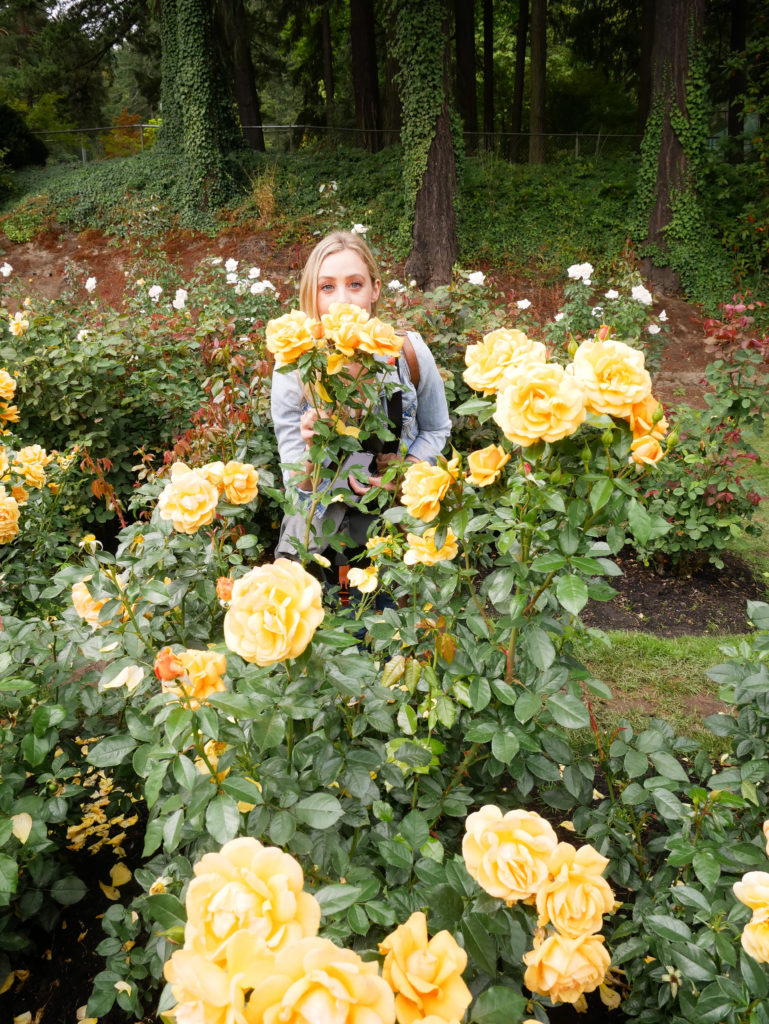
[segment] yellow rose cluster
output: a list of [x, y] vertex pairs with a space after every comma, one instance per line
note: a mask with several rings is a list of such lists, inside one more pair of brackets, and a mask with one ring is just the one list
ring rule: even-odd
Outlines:
[[363, 961], [358, 954], [317, 936], [321, 913], [317, 899], [303, 891], [303, 870], [292, 856], [248, 836], [229, 841], [218, 852], [206, 854], [197, 864], [186, 895], [187, 920], [183, 948], [174, 952], [163, 971], [177, 1003], [167, 1014], [179, 1022], [204, 1021], [208, 1024], [306, 1024], [327, 1021], [336, 1024], [396, 1024], [459, 1022], [472, 998], [461, 976], [468, 957], [446, 930], [429, 939], [425, 915], [417, 912], [383, 941], [379, 948], [384, 958], [381, 975], [377, 963]]
[[[19, 508], [29, 501], [30, 493], [27, 488], [42, 490], [46, 484], [46, 467], [55, 459], [55, 454], [50, 454], [38, 444], [25, 446], [14, 453], [0, 443], [0, 545], [12, 542], [19, 533]], [[16, 380], [4, 369], [0, 369], [0, 423], [9, 420], [18, 420], [18, 409], [7, 405], [16, 390]], [[48, 486], [55, 494], [58, 485], [49, 482]], [[10, 493], [6, 486], [10, 485]]]
[[323, 349], [328, 362], [327, 371], [332, 374], [339, 371], [346, 361], [366, 354], [388, 358], [399, 357], [403, 344], [403, 338], [395, 333], [394, 328], [357, 306], [343, 303], [333, 303], [319, 321], [298, 310], [294, 310], [268, 323], [266, 330], [266, 348], [274, 356], [277, 368], [294, 364], [300, 356], [315, 349]]
[[[738, 900], [750, 908], [752, 912], [751, 920], [744, 927], [741, 937], [741, 944], [748, 955], [760, 963], [769, 964], [769, 873], [761, 871], [753, 871], [745, 874], [739, 882], [734, 883], [733, 890]], [[769, 856], [769, 820], [763, 824], [763, 831], [767, 841], [767, 856]]]
[[614, 895], [602, 874], [609, 861], [588, 845], [576, 849], [568, 843], [559, 843], [551, 825], [537, 813], [519, 809], [504, 812], [494, 805], [487, 805], [468, 817], [463, 842], [463, 855], [468, 872], [486, 892], [510, 905], [519, 902], [536, 905], [538, 930], [533, 949], [522, 957], [526, 966], [524, 982], [533, 993], [549, 997], [553, 1003], [564, 1002], [575, 1003], [584, 994], [594, 991], [603, 981], [610, 964], [610, 958], [600, 934], [604, 915], [614, 909]]
[[180, 652], [173, 652], [171, 648], [166, 647], [161, 650], [155, 659], [154, 670], [157, 677], [161, 680], [163, 692], [170, 693], [193, 709], [197, 708], [213, 694], [226, 689], [223, 677], [226, 670], [226, 656], [220, 652], [209, 650], [187, 649]]
[[169, 482], [159, 496], [157, 507], [161, 518], [170, 521], [177, 532], [193, 535], [203, 526], [210, 524], [213, 520], [219, 499], [224, 496], [225, 500], [233, 504], [245, 504], [253, 500], [258, 495], [258, 471], [251, 465], [232, 460], [225, 463], [218, 461], [193, 469], [180, 461], [171, 466]]

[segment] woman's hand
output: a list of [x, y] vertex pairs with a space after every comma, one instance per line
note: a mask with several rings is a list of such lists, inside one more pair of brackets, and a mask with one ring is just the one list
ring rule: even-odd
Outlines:
[[[365, 495], [371, 488], [376, 487], [393, 493], [398, 491], [402, 482], [402, 473], [398, 474], [386, 482], [382, 481], [392, 463], [401, 463], [402, 457], [399, 453], [381, 453], [376, 456], [376, 473], [369, 476], [369, 485], [359, 483], [351, 473], [348, 482], [353, 492], [359, 496]], [[407, 456], [405, 461], [410, 462], [420, 461], [412, 456]]]
[[318, 412], [313, 409], [309, 409], [301, 415], [299, 423], [301, 439], [309, 448], [315, 435], [314, 426], [319, 417]]

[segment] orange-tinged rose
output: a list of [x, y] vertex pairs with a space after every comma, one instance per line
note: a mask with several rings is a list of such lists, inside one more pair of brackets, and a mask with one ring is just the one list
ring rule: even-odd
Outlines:
[[350, 304], [335, 302], [330, 305], [328, 311], [320, 317], [327, 337], [334, 342], [335, 348], [349, 358], [361, 347], [366, 335], [366, 326], [370, 318], [370, 314], [360, 307]]
[[[223, 461], [216, 461], [214, 462], [205, 464], [196, 470], [203, 478], [216, 487], [219, 497], [224, 493], [224, 482], [223, 477], [225, 467]], [[190, 471], [188, 467], [184, 466], [185, 470]], [[185, 464], [176, 464], [182, 466]], [[172, 473], [172, 480], [174, 478]]]
[[538, 441], [554, 442], [575, 433], [586, 417], [584, 389], [579, 381], [565, 372], [559, 364], [551, 363], [546, 364], [530, 363], [506, 375], [503, 386], [497, 396], [496, 410], [493, 417], [508, 439], [524, 448]]
[[447, 930], [440, 931], [429, 941], [425, 913], [417, 912], [381, 942], [378, 949], [385, 957], [382, 968], [382, 977], [390, 986], [395, 994], [395, 1007], [398, 1024], [412, 1024], [423, 1021], [426, 1016], [433, 1015], [445, 1021], [461, 1019], [473, 998], [461, 976], [467, 964], [467, 955]]
[[257, 495], [259, 474], [254, 466], [231, 460], [224, 466], [223, 475], [223, 485], [226, 499], [233, 504], [245, 504], [252, 501]]
[[628, 418], [629, 425], [634, 437], [641, 437], [649, 434], [660, 441], [667, 435], [669, 425], [663, 414], [655, 423], [654, 418], [658, 411], [662, 414], [662, 408], [658, 400], [650, 393], [646, 398], [634, 404], [631, 409]]
[[744, 928], [741, 935], [741, 943], [746, 953], [760, 963], [769, 963], [769, 917], [762, 914], [754, 914], [753, 918]]
[[166, 485], [158, 500], [157, 506], [160, 517], [165, 520], [170, 520], [175, 531], [193, 535], [199, 528], [212, 522], [219, 496], [216, 486], [208, 481], [197, 470], [180, 473]]
[[628, 419], [633, 406], [651, 395], [651, 378], [644, 365], [644, 353], [621, 342], [609, 339], [605, 341], [584, 341], [576, 351], [570, 371], [585, 385], [587, 408], [598, 414], [605, 414]]
[[272, 563], [255, 568], [234, 582], [230, 606], [224, 619], [224, 635], [227, 646], [247, 661], [264, 666], [296, 657], [304, 651], [324, 616], [321, 586], [300, 564], [281, 558]]
[[168, 681], [184, 673], [184, 667], [178, 657], [170, 647], [165, 647], [157, 654], [154, 664], [154, 671], [158, 679], [162, 681]]
[[631, 443], [631, 460], [639, 465], [654, 465], [660, 461], [664, 456], [665, 452], [660, 443], [654, 436], [649, 435], [635, 438]]
[[548, 821], [535, 812], [517, 809], [504, 813], [495, 805], [485, 805], [478, 811], [468, 816], [462, 850], [468, 872], [487, 893], [510, 904], [519, 901], [532, 901], [539, 889], [549, 879], [548, 862], [557, 846], [557, 836]]
[[163, 1014], [176, 1020], [178, 1024], [233, 1024], [243, 1018], [235, 1013], [242, 1014], [245, 1000], [243, 989], [233, 983], [228, 970], [211, 962], [202, 954], [186, 949], [175, 951], [164, 967], [164, 975], [178, 1004]]
[[769, 873], [761, 871], [753, 871], [745, 874], [739, 882], [734, 883], [733, 890], [736, 898], [754, 911], [765, 911], [769, 914]]
[[545, 346], [528, 338], [524, 332], [516, 329], [501, 328], [487, 334], [481, 343], [468, 346], [465, 352], [466, 368], [462, 376], [470, 387], [487, 395], [496, 393], [502, 385], [505, 373], [530, 362], [545, 363], [547, 356]]
[[578, 850], [569, 843], [559, 843], [548, 864], [550, 879], [541, 885], [536, 894], [536, 904], [539, 915], [538, 926], [543, 927], [550, 922], [561, 935], [572, 937], [600, 931], [603, 923], [603, 914], [612, 912], [614, 904], [614, 895], [608, 883], [602, 874], [609, 862], [591, 846], [585, 845]]
[[100, 623], [99, 614], [102, 607], [107, 603], [107, 599], [96, 600], [91, 595], [86, 585], [93, 577], [89, 575], [82, 580], [74, 584], [71, 589], [72, 602], [76, 612], [83, 619], [95, 630], [101, 626], [109, 623]]
[[454, 458], [443, 467], [424, 462], [413, 463], [405, 473], [401, 493], [402, 502], [412, 516], [424, 522], [429, 522], [437, 516], [440, 510], [440, 503], [459, 474], [458, 459]]
[[581, 995], [592, 992], [601, 984], [610, 965], [610, 956], [604, 946], [604, 937], [597, 935], [583, 935], [571, 938], [556, 933], [547, 938], [522, 958], [527, 967], [523, 982], [532, 993], [549, 997], [553, 1003], [564, 1002], [575, 1003]]
[[224, 964], [228, 945], [233, 936], [242, 930], [248, 932], [260, 947], [274, 952], [307, 936], [314, 936], [320, 923], [320, 906], [312, 895], [303, 891], [304, 877], [301, 867], [295, 859], [276, 847], [264, 846], [253, 837], [241, 837], [228, 842], [217, 852], [205, 854], [194, 868], [195, 877], [189, 884], [186, 897], [187, 921], [185, 928], [185, 948], [204, 954], [214, 963]]
[[469, 454], [467, 460], [469, 472], [468, 479], [474, 486], [483, 487], [493, 484], [499, 477], [503, 468], [510, 459], [510, 455], [501, 446], [493, 444]]
[[392, 326], [385, 323], [376, 317], [372, 317], [361, 331], [360, 351], [385, 357], [398, 356], [401, 352], [405, 337], [397, 334]]
[[407, 535], [408, 548], [404, 555], [404, 563], [408, 565], [421, 564], [433, 565], [440, 561], [451, 561], [458, 553], [457, 539], [451, 528], [448, 528], [443, 546], [438, 550], [435, 545], [436, 528], [430, 528], [421, 536], [409, 533]]
[[364, 962], [356, 952], [338, 947], [328, 939], [306, 938], [278, 951], [272, 963], [263, 957], [245, 963], [249, 981], [254, 986], [248, 1004], [248, 1024], [395, 1024], [394, 996], [390, 986], [378, 974], [376, 962]]
[[231, 577], [218, 577], [216, 584], [216, 592], [220, 601], [228, 602], [231, 600], [234, 581]]
[[19, 422], [20, 416], [18, 408], [16, 405], [9, 405], [5, 403], [0, 403], [0, 421], [7, 422]]
[[13, 399], [17, 386], [15, 378], [5, 369], [0, 369], [0, 399], [9, 402]]
[[192, 708], [196, 708], [214, 693], [224, 691], [226, 687], [222, 677], [226, 670], [226, 658], [224, 654], [209, 650], [188, 649], [177, 654], [176, 657], [183, 668], [186, 678], [180, 678], [176, 686], [164, 680], [163, 691], [173, 694], [189, 703]]
[[31, 487], [39, 489], [45, 485], [46, 476], [45, 467], [54, 459], [54, 455], [50, 455], [38, 444], [22, 447], [13, 458], [12, 467], [19, 475], [23, 475], [27, 484]]
[[10, 543], [19, 533], [19, 505], [15, 497], [7, 496], [4, 486], [0, 485], [0, 544]]
[[319, 336], [323, 337], [318, 322], [299, 310], [294, 310], [268, 322], [266, 329], [266, 349], [275, 356], [276, 367], [285, 366], [295, 362], [301, 355], [312, 350], [317, 346]]
[[17, 501], [19, 505], [25, 505], [29, 498], [29, 493], [22, 484], [16, 484], [11, 487], [11, 496]]

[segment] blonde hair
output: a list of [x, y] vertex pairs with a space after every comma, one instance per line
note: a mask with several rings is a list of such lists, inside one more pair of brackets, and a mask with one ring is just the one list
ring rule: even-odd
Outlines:
[[[380, 279], [380, 272], [371, 250], [361, 235], [346, 231], [334, 231], [317, 243], [308, 257], [300, 280], [299, 297], [299, 308], [309, 316], [318, 318], [317, 297], [317, 285], [321, 265], [327, 256], [345, 250], [352, 250], [362, 259], [371, 277], [372, 285]], [[373, 302], [371, 312], [376, 313], [376, 302]]]

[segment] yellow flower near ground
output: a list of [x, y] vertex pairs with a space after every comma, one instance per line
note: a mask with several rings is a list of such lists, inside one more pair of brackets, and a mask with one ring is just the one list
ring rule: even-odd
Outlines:
[[248, 1005], [249, 1024], [374, 1024], [395, 1024], [394, 996], [390, 986], [379, 975], [377, 962], [366, 962], [354, 951], [340, 948], [326, 938], [306, 938], [279, 950], [273, 961], [265, 958], [252, 958], [246, 961], [247, 980], [253, 986]]
[[401, 491], [401, 501], [412, 516], [424, 522], [429, 522], [439, 514], [441, 501], [459, 475], [458, 458], [454, 458], [443, 467], [423, 461], [411, 464], [405, 474]]
[[223, 472], [223, 485], [226, 499], [233, 504], [245, 504], [252, 501], [257, 495], [259, 474], [254, 466], [231, 460], [226, 463]]
[[255, 568], [234, 582], [230, 604], [224, 620], [224, 635], [227, 646], [247, 661], [263, 666], [296, 657], [304, 651], [324, 617], [321, 586], [300, 564], [281, 558], [272, 563]]
[[172, 469], [172, 479], [165, 487], [158, 500], [157, 506], [160, 517], [171, 522], [175, 531], [187, 534], [193, 534], [203, 526], [212, 522], [219, 496], [217, 488], [198, 471], [177, 472], [175, 479]]
[[666, 418], [662, 414], [655, 424], [654, 418], [657, 413], [662, 413], [662, 406], [654, 396], [649, 394], [646, 398], [632, 406], [628, 419], [629, 425], [634, 437], [642, 437], [649, 434], [660, 441], [666, 436], [669, 426]]
[[644, 364], [644, 353], [622, 342], [609, 339], [604, 341], [583, 341], [576, 352], [570, 370], [585, 386], [587, 406], [590, 411], [622, 418], [628, 418], [634, 405], [643, 401], [651, 394], [651, 378]]
[[360, 307], [345, 303], [334, 302], [330, 305], [328, 311], [321, 316], [321, 321], [327, 338], [333, 342], [336, 350], [349, 358], [362, 347], [363, 341], [367, 339], [365, 328], [370, 318], [370, 314]]
[[187, 678], [176, 676], [173, 682], [165, 680], [162, 685], [163, 691], [174, 695], [193, 708], [197, 708], [214, 693], [223, 692], [226, 688], [223, 678], [226, 668], [226, 658], [224, 654], [209, 650], [188, 649], [171, 655], [181, 664]]
[[40, 490], [45, 484], [46, 478], [45, 467], [52, 462], [55, 456], [47, 454], [46, 449], [37, 444], [20, 448], [15, 455], [12, 462], [12, 469], [18, 474], [23, 476], [27, 485]]
[[266, 329], [266, 349], [275, 356], [275, 363], [278, 368], [292, 364], [302, 355], [314, 349], [323, 335], [323, 329], [318, 322], [299, 310], [294, 310], [268, 322]]
[[219, 851], [204, 855], [194, 868], [195, 876], [189, 884], [186, 897], [187, 921], [185, 928], [185, 947], [206, 956], [213, 963], [224, 965], [229, 942], [238, 931], [247, 931], [265, 951], [275, 952], [305, 937], [315, 935], [320, 922], [320, 906], [312, 895], [303, 891], [304, 878], [301, 866], [293, 857], [276, 847], [264, 846], [253, 837], [239, 837], [225, 844]]
[[542, 343], [533, 341], [523, 332], [517, 329], [500, 328], [486, 335], [481, 343], [468, 346], [465, 352], [466, 369], [463, 374], [464, 380], [470, 387], [487, 395], [495, 394], [503, 384], [504, 375], [509, 371], [530, 362], [545, 363], [547, 358], [547, 351]]
[[532, 993], [549, 997], [553, 1003], [563, 1002], [574, 1003], [584, 994], [592, 992], [601, 984], [610, 965], [610, 956], [604, 945], [604, 937], [597, 935], [583, 935], [572, 938], [555, 933], [542, 941], [524, 956], [523, 961], [527, 966], [523, 982]]
[[0, 370], [0, 399], [9, 402], [12, 400], [16, 390], [17, 384], [15, 378], [4, 368]]
[[468, 471], [468, 481], [476, 487], [484, 487], [493, 484], [499, 477], [503, 468], [510, 459], [510, 455], [499, 445], [492, 444], [482, 449], [469, 454], [467, 459]]
[[733, 890], [737, 899], [754, 911], [766, 911], [769, 917], [769, 873], [761, 871], [754, 871], [744, 874], [741, 880], [733, 884]]
[[516, 808], [503, 814], [501, 809], [493, 805], [484, 805], [480, 810], [468, 816], [462, 850], [468, 872], [487, 893], [510, 904], [519, 901], [533, 900], [541, 886], [547, 882], [549, 875], [548, 863], [557, 846], [557, 836], [548, 821], [535, 812]]
[[664, 457], [665, 452], [660, 443], [653, 435], [648, 435], [635, 438], [631, 443], [631, 456], [630, 461], [634, 462], [639, 465], [655, 465]]
[[510, 441], [525, 448], [538, 441], [554, 442], [575, 433], [586, 417], [585, 392], [580, 382], [555, 363], [530, 363], [506, 375], [504, 385], [497, 395], [496, 409], [493, 418]]
[[755, 914], [749, 923], [745, 925], [741, 935], [741, 943], [746, 953], [759, 963], [769, 963], [769, 914], [761, 912]]
[[371, 593], [376, 590], [378, 583], [378, 576], [376, 566], [370, 565], [365, 568], [354, 567], [349, 569], [348, 576], [348, 582], [350, 586], [354, 587], [364, 593]]
[[421, 564], [433, 565], [440, 561], [448, 561], [454, 559], [458, 553], [457, 539], [451, 528], [448, 528], [444, 544], [440, 549], [436, 549], [435, 542], [436, 528], [430, 528], [421, 536], [409, 533], [407, 535], [408, 548], [404, 555], [404, 563], [408, 565]]
[[93, 577], [89, 575], [72, 586], [71, 591], [72, 602], [76, 612], [83, 619], [95, 630], [106, 623], [100, 623], [99, 614], [102, 607], [107, 603], [107, 599], [96, 600], [91, 595], [86, 585]]
[[444, 1021], [461, 1020], [473, 997], [461, 976], [467, 964], [467, 955], [448, 931], [443, 930], [428, 940], [426, 915], [417, 911], [379, 944], [379, 952], [385, 957], [382, 967], [382, 977], [390, 986], [395, 994], [395, 1007], [398, 1024], [415, 1024], [432, 1015]]
[[538, 922], [539, 928], [551, 923], [561, 935], [572, 937], [600, 931], [603, 923], [603, 914], [612, 912], [614, 904], [614, 893], [602, 873], [610, 862], [591, 846], [585, 845], [578, 850], [570, 844], [562, 842], [558, 844], [548, 863], [550, 878], [540, 886], [536, 894], [536, 904], [539, 915]]

